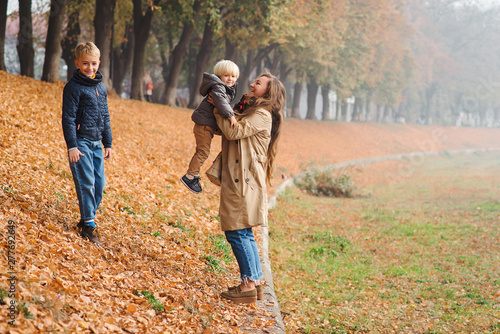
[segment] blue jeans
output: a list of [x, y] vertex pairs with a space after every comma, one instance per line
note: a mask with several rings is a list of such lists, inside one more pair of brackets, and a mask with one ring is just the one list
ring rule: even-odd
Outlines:
[[103, 191], [105, 184], [104, 159], [102, 146], [100, 141], [92, 141], [84, 139], [77, 141], [77, 147], [83, 155], [77, 163], [69, 163], [72, 173], [79, 204], [81, 219], [86, 221], [95, 219], [95, 215], [102, 199]]
[[262, 272], [259, 255], [252, 228], [247, 228], [245, 229], [230, 231], [225, 231], [225, 235], [227, 240], [231, 246], [239, 266], [241, 278], [244, 282], [249, 279], [253, 281], [258, 281], [262, 276]]

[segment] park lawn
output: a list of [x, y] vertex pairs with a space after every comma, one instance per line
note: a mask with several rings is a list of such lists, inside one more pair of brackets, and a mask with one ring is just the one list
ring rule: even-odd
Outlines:
[[[393, 163], [392, 171], [374, 183], [366, 183], [356, 198], [329, 198], [312, 196], [294, 186], [278, 199], [278, 204], [270, 215], [270, 253], [276, 291], [288, 333], [500, 333], [500, 153], [481, 155], [445, 156], [425, 160], [411, 167], [411, 173], [397, 174], [398, 167], [407, 162]], [[375, 165], [359, 172], [351, 170], [353, 180], [364, 178], [358, 174], [382, 173]]]

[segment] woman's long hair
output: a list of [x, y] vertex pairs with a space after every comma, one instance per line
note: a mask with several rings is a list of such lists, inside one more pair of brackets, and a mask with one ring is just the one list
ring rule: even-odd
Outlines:
[[257, 109], [263, 108], [271, 113], [272, 119], [271, 139], [269, 145], [267, 154], [266, 175], [266, 181], [270, 186], [274, 168], [274, 164], [278, 146], [278, 141], [280, 134], [281, 126], [283, 118], [283, 111], [286, 99], [286, 92], [284, 86], [278, 78], [269, 73], [264, 73], [258, 76], [270, 78], [265, 94], [261, 97], [252, 99], [239, 118], [242, 119], [253, 115]]

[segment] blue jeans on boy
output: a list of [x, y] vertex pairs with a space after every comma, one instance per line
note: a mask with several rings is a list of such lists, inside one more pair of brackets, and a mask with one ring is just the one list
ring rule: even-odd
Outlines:
[[262, 272], [259, 255], [252, 228], [248, 228], [244, 229], [231, 231], [225, 231], [226, 239], [230, 244], [237, 261], [240, 269], [241, 279], [244, 281], [249, 279], [253, 281], [258, 281], [262, 276]]
[[82, 221], [94, 220], [96, 212], [101, 202], [105, 183], [104, 160], [103, 149], [100, 141], [92, 141], [84, 139], [77, 141], [77, 147], [84, 156], [80, 156], [79, 161], [75, 163], [69, 163], [72, 173], [79, 204], [80, 213]]

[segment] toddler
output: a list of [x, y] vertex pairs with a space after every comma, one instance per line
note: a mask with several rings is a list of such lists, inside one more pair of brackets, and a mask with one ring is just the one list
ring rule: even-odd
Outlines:
[[[218, 130], [217, 123], [213, 111], [215, 107], [221, 115], [229, 119], [232, 128], [236, 128], [238, 124], [230, 104], [234, 99], [236, 95], [236, 81], [239, 75], [239, 68], [235, 63], [229, 60], [221, 60], [215, 65], [213, 74], [204, 73], [202, 83], [200, 87], [200, 95], [206, 96], [192, 114], [192, 120], [195, 122], [193, 131], [196, 142], [196, 150], [191, 160], [186, 174], [181, 178], [181, 182], [193, 193], [199, 193], [203, 190], [200, 184], [200, 170], [203, 164], [209, 156], [211, 144], [214, 135]], [[208, 101], [211, 97], [211, 102]]]

